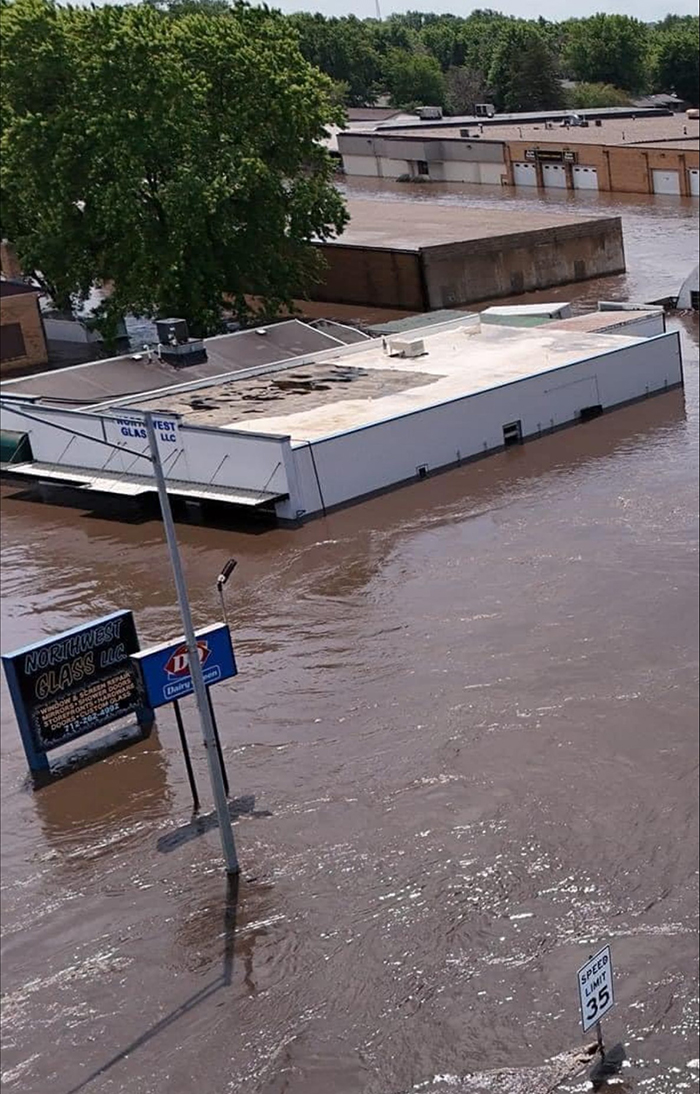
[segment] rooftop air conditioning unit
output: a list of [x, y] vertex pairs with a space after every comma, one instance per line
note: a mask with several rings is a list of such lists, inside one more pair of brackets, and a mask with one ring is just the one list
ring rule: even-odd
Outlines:
[[185, 367], [202, 363], [207, 360], [207, 352], [203, 342], [198, 339], [189, 339], [187, 322], [183, 319], [170, 318], [156, 321], [156, 327], [159, 345], [159, 355], [161, 360], [175, 367]]
[[417, 109], [417, 114], [420, 120], [440, 120], [443, 116], [443, 111], [441, 107], [437, 106], [422, 106]]
[[474, 106], [474, 115], [477, 117], [493, 117], [496, 113], [494, 104], [490, 103], [476, 103]]
[[424, 341], [417, 339], [411, 340], [394, 338], [389, 341], [389, 354], [391, 357], [410, 358], [415, 358], [423, 355], [426, 353]]

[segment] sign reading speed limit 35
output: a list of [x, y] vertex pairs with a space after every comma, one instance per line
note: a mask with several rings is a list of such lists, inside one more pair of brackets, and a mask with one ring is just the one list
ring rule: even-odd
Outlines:
[[606, 946], [593, 956], [579, 969], [577, 974], [583, 1033], [587, 1031], [599, 1021], [614, 1005], [612, 961], [610, 947]]

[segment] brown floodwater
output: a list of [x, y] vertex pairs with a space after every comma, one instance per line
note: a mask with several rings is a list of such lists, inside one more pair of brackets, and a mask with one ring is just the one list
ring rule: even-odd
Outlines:
[[[697, 1091], [698, 1075], [698, 611], [698, 317], [675, 317], [684, 340], [686, 386], [677, 390], [317, 520], [301, 529], [250, 533], [181, 525], [178, 529], [196, 621], [201, 625], [220, 616], [213, 582], [225, 558], [239, 559], [228, 597], [240, 674], [213, 693], [234, 800], [235, 833], [243, 871], [236, 900], [226, 898], [217, 833], [207, 820], [192, 826], [189, 792], [172, 714], [166, 710], [151, 738], [34, 793], [28, 786], [17, 728], [2, 682], [2, 1077], [4, 1090], [26, 1094], [376, 1094], [493, 1092], [490, 1069], [531, 1067], [580, 1042], [575, 973], [596, 946], [612, 944], [618, 1005], [604, 1022], [606, 1040], [626, 1042], [628, 1090], [658, 1094]], [[71, 509], [32, 503], [7, 484], [2, 489], [2, 648], [6, 651], [119, 608], [132, 608], [143, 645], [180, 633], [160, 523], [125, 524]], [[675, 291], [696, 258], [697, 205], [666, 198], [618, 203], [601, 195], [596, 204], [625, 216], [629, 274], [585, 285], [575, 296], [655, 299]], [[191, 699], [184, 705], [206, 815], [211, 801]], [[463, 188], [430, 190], [440, 200], [498, 200]], [[383, 184], [388, 199], [407, 190]], [[561, 1089], [584, 1091], [583, 1078]]]

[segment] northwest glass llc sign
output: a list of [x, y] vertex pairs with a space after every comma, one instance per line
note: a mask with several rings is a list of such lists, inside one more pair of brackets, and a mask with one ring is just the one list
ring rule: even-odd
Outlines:
[[121, 611], [1, 657], [30, 769], [36, 771], [48, 769], [47, 752], [143, 708], [138, 678], [130, 658], [140, 647], [131, 611]]
[[[172, 642], [166, 643], [138, 652], [131, 657], [139, 672], [148, 707], [155, 708], [185, 697], [193, 692], [193, 684], [190, 670], [188, 649], [184, 637]], [[229, 628], [224, 624], [216, 624], [196, 631], [197, 646], [205, 684], [209, 686], [238, 674]]]

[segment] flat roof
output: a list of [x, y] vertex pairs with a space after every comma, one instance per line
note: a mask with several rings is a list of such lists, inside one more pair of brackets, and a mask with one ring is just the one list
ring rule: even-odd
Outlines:
[[476, 317], [444, 331], [414, 331], [414, 337], [423, 339], [427, 353], [411, 360], [387, 355], [380, 339], [333, 355], [323, 362], [291, 367], [274, 375], [235, 379], [192, 392], [167, 393], [138, 402], [138, 407], [181, 413], [188, 423], [291, 437], [297, 444], [368, 425], [507, 384], [610, 351], [647, 341], [638, 337], [573, 330], [558, 330], [552, 325], [523, 329], [480, 324]]
[[521, 211], [504, 208], [471, 207], [463, 205], [442, 205], [424, 201], [419, 202], [353, 199], [347, 202], [351, 219], [342, 236], [330, 242], [332, 246], [370, 247], [416, 253], [430, 247], [519, 234], [527, 232], [617, 219], [556, 213], [537, 209], [528, 210], [526, 218]]
[[557, 320], [548, 325], [548, 329], [571, 331], [596, 332], [608, 330], [613, 331], [642, 319], [650, 319], [663, 313], [663, 308], [659, 307], [658, 309], [649, 309], [637, 312], [626, 310], [607, 310], [590, 312], [585, 314]]
[[[420, 131], [422, 136], [443, 139], [498, 141], [523, 141], [533, 146], [540, 144], [556, 144], [571, 147], [580, 144], [623, 146], [658, 144], [669, 149], [693, 147], [700, 135], [700, 120], [689, 119], [683, 114], [651, 117], [603, 117], [600, 127], [592, 120], [587, 127], [575, 126], [564, 128], [556, 120], [551, 128], [545, 128], [545, 121], [534, 123], [523, 121], [493, 128], [485, 126], [481, 137], [477, 136], [479, 130], [475, 123], [455, 125], [449, 128], [428, 126]], [[391, 136], [415, 137], [415, 129], [392, 129]], [[461, 129], [470, 129], [470, 138], [461, 137]]]
[[37, 374], [0, 384], [0, 395], [37, 395], [48, 401], [92, 405], [112, 399], [224, 375], [233, 372], [276, 363], [328, 349], [349, 340], [349, 335], [340, 338], [338, 331], [323, 331], [294, 319], [232, 334], [206, 339], [207, 360], [199, 364], [176, 367], [159, 360], [154, 352], [149, 362], [147, 353], [133, 351], [122, 356]]

